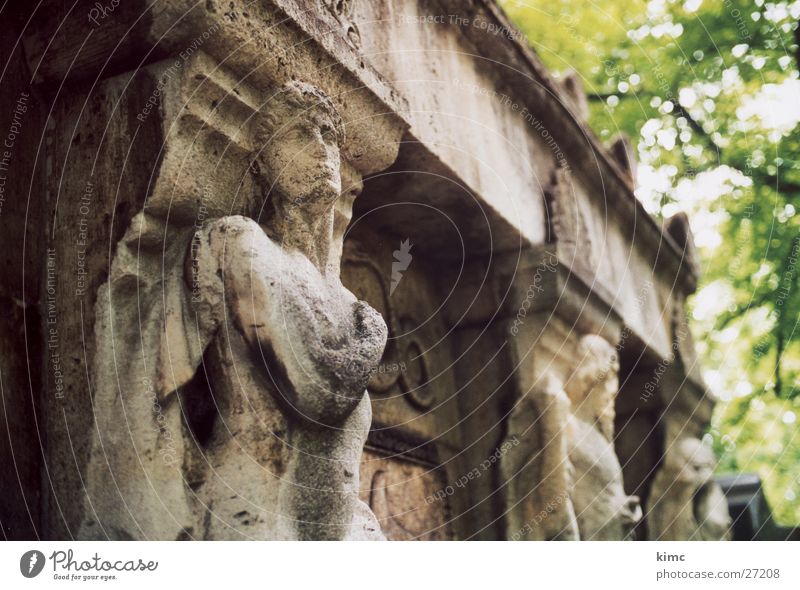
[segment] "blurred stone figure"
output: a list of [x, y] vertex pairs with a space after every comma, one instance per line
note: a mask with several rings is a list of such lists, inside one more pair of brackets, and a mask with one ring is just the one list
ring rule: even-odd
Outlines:
[[648, 508], [648, 536], [650, 540], [728, 540], [731, 523], [726, 498], [713, 478], [716, 461], [710, 446], [691, 436], [678, 436], [667, 446], [663, 463], [653, 480]]
[[[98, 428], [89, 469], [86, 519], [81, 530], [81, 538], [182, 539], [381, 539], [380, 527], [367, 506], [358, 499], [359, 463], [372, 416], [366, 385], [383, 352], [388, 332], [382, 316], [343, 287], [339, 277], [341, 242], [352, 202], [352, 194], [336, 207], [341, 195], [343, 125], [329, 98], [315, 87], [298, 81], [285, 84], [261, 112], [254, 136], [258, 149], [253, 162], [257, 203], [264, 207], [262, 224], [242, 215], [225, 216], [178, 235], [163, 262], [166, 281], [150, 292], [155, 308], [165, 301], [165, 311], [140, 324], [141, 334], [112, 334], [104, 328], [97, 331], [101, 367], [95, 395]], [[135, 306], [136, 281], [142, 282], [137, 239], [146, 231], [147, 215], [141, 212], [117, 252], [112, 268], [111, 289], [131, 277], [109, 306], [100, 296], [101, 312], [111, 319]], [[114, 348], [133, 359], [124, 372], [149, 384], [151, 395], [116, 384], [111, 352]], [[143, 522], [125, 507], [144, 503], [154, 507]], [[142, 350], [124, 350], [142, 341]], [[360, 179], [347, 185], [360, 187]]]
[[698, 524], [698, 532], [695, 538], [702, 540], [731, 540], [731, 534], [730, 530], [732, 522], [728, 507], [727, 498], [718, 484], [711, 479], [696, 493], [694, 500], [694, 509]]
[[588, 335], [580, 339], [577, 355], [577, 365], [565, 386], [572, 410], [567, 432], [568, 458], [571, 465], [571, 497], [581, 540], [596, 540], [630, 539], [634, 527], [641, 517], [639, 498], [625, 495], [620, 464], [614, 450], [614, 404], [618, 388], [618, 363], [614, 348], [600, 336]]
[[577, 347], [576, 363], [563, 387], [552, 377], [546, 377], [542, 386], [521, 401], [510, 417], [510, 433], [524, 442], [504, 461], [504, 476], [508, 482], [509, 538], [556, 540], [628, 540], [641, 515], [638, 498], [624, 493], [621, 468], [613, 447], [614, 402], [617, 390], [618, 365], [615, 352], [609, 343], [599, 336], [587, 335], [581, 338]]
[[507, 525], [506, 538], [510, 540], [579, 540], [576, 516], [571, 499], [572, 485], [572, 466], [568, 458], [569, 444], [567, 435], [570, 418], [570, 401], [557, 379], [547, 373], [537, 381], [533, 390], [518, 401], [510, 416], [507, 440], [514, 439], [521, 441], [519, 445], [511, 448], [501, 460], [502, 477], [506, 488], [506, 513]]

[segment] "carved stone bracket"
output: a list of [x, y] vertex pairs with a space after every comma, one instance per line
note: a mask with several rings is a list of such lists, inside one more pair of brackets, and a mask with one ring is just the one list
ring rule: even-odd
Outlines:
[[[362, 176], [388, 167], [396, 156], [404, 125], [391, 90], [366, 68], [367, 87], [346, 67], [331, 64], [328, 49], [300, 33], [278, 8], [252, 2], [249, 18], [262, 18], [265, 26], [241, 25], [242, 7], [219, 12], [212, 1], [199, 11], [188, 9], [182, 24], [159, 38], [158, 49], [148, 54], [145, 41], [175, 16], [168, 10], [134, 22], [119, 59], [106, 35], [97, 36], [97, 52], [115, 56], [104, 66], [79, 50], [68, 32], [59, 31], [51, 42], [76, 62], [50, 61], [37, 70], [41, 92], [49, 93], [65, 77], [72, 82], [63, 100], [96, 76], [93, 121], [67, 107], [54, 112], [54, 127], [72, 126], [78, 134], [100, 119], [130, 130], [116, 135], [113, 149], [98, 150], [92, 141], [68, 146], [71, 161], [94, 161], [94, 191], [121, 203], [114, 225], [123, 229], [113, 240], [108, 280], [93, 292], [87, 314], [92, 389], [73, 401], [74, 412], [85, 406], [96, 423], [82, 432], [52, 431], [53, 449], [61, 436], [88, 449], [76, 473], [62, 461], [55, 474], [74, 490], [86, 485], [87, 499], [62, 510], [63, 527], [82, 538], [157, 539], [381, 538], [379, 527], [358, 494], [358, 470], [371, 415], [365, 385], [380, 357], [382, 321], [341, 286], [338, 276], [341, 241]], [[266, 301], [279, 299], [286, 318], [301, 308], [295, 299], [317, 293], [308, 306], [314, 316], [282, 324], [278, 315], [248, 323], [247, 308], [236, 309], [236, 289], [243, 304], [254, 299], [258, 286], [249, 279], [258, 254], [265, 255], [274, 242], [282, 246], [274, 254], [299, 258]], [[45, 25], [25, 40], [33, 70], [45, 53], [52, 32]], [[312, 407], [303, 406], [303, 391], [316, 387], [328, 388], [332, 406], [315, 417]], [[313, 345], [307, 335], [289, 334], [290, 326], [318, 326], [313, 335], [322, 341], [310, 351], [280, 349], [289, 342]], [[133, 183], [115, 182], [115, 172], [140, 159], [146, 162]], [[349, 364], [330, 356], [333, 343], [353, 338]], [[276, 213], [277, 197], [293, 186], [305, 190]], [[257, 36], [241, 55], [228, 55], [244, 34]], [[331, 222], [302, 230], [302, 216]], [[252, 326], [271, 331], [266, 339], [247, 334]], [[272, 257], [264, 272], [279, 271], [281, 257]], [[147, 65], [127, 71], [138, 53]], [[133, 19], [126, 7], [113, 25]], [[224, 257], [236, 244], [242, 250], [237, 258]], [[51, 161], [67, 161], [63, 153], [53, 152]], [[243, 283], [229, 285], [227, 271]], [[59, 190], [74, 190], [71, 177]], [[298, 47], [286, 62], [287, 47]], [[297, 97], [284, 98], [292, 87]]]

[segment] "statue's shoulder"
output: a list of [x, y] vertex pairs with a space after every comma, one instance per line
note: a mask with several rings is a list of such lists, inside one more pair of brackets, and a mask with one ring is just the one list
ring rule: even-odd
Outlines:
[[272, 257], [279, 256], [283, 250], [280, 244], [271, 238], [257, 221], [249, 217], [238, 215], [232, 215], [216, 219], [204, 229], [210, 237], [210, 242], [214, 248], [222, 248], [226, 253], [226, 257], [244, 258], [261, 257], [265, 255]]

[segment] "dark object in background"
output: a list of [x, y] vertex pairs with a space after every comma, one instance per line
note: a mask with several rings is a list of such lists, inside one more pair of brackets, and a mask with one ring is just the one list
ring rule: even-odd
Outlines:
[[800, 528], [782, 527], [775, 522], [765, 497], [759, 476], [755, 474], [744, 473], [718, 476], [716, 480], [727, 497], [730, 515], [733, 521], [732, 528], [732, 541], [778, 541], [789, 540], [800, 541]]

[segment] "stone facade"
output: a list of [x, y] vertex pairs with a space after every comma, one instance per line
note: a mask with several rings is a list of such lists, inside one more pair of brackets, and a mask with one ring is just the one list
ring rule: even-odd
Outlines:
[[588, 109], [576, 74], [556, 81], [492, 1], [398, 0], [233, 0], [101, 3], [81, 0], [74, 6], [48, 1], [39, 10], [20, 8], [1, 50], [6, 69], [0, 130], [8, 133], [3, 169], [1, 296], [7, 310], [0, 328], [2, 413], [10, 435], [0, 441], [3, 472], [0, 524], [7, 539], [718, 539], [727, 537], [727, 505], [712, 477], [714, 458], [701, 440], [713, 403], [702, 381], [683, 309], [697, 282], [697, 264], [685, 216], [657, 223], [634, 198], [635, 160], [627, 138], [602, 145], [585, 123]]

